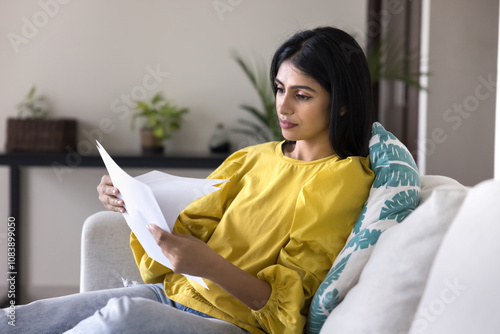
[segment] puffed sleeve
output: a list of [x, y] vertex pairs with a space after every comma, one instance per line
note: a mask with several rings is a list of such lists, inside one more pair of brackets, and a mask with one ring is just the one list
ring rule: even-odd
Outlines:
[[328, 272], [335, 258], [342, 249], [367, 198], [373, 179], [373, 173], [369, 168], [369, 159], [351, 157], [340, 161], [319, 173], [303, 187], [297, 199], [289, 240], [279, 253], [277, 263], [260, 271], [257, 276], [271, 285], [272, 293], [266, 305], [252, 313], [264, 330], [270, 333], [302, 333], [311, 300], [320, 284]]
[[247, 149], [243, 149], [234, 153], [229, 157], [212, 173], [207, 177], [210, 179], [216, 179], [229, 180], [229, 182], [224, 182], [217, 186], [221, 189], [211, 193], [202, 197], [189, 205], [179, 216], [174, 228], [175, 232], [193, 235], [206, 243], [217, 226], [229, 204], [239, 191], [238, 181], [242, 174], [242, 170], [247, 154]]
[[[206, 242], [215, 229], [223, 214], [228, 202], [235, 191], [237, 191], [233, 184], [236, 183], [240, 173], [240, 169], [245, 159], [248, 150], [244, 149], [234, 153], [223, 162], [208, 178], [215, 179], [225, 179], [230, 181], [220, 184], [221, 190], [213, 192], [195, 201], [186, 208], [179, 216], [174, 226], [174, 232], [193, 235]], [[136, 237], [132, 232], [130, 239], [130, 246], [144, 282], [149, 284], [162, 282], [166, 274], [172, 271], [149, 257]]]
[[130, 246], [135, 260], [140, 272], [142, 280], [147, 284], [151, 284], [163, 282], [165, 275], [171, 271], [170, 269], [155, 261], [149, 257], [138, 240], [133, 231], [130, 236]]

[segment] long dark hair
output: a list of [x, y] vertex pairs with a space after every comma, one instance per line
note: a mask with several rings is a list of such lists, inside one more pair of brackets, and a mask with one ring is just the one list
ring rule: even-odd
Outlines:
[[316, 80], [331, 95], [331, 118], [329, 128], [329, 138], [332, 149], [342, 158], [350, 156], [368, 156], [368, 142], [371, 134], [372, 108], [371, 81], [366, 57], [358, 43], [347, 33], [339, 29], [331, 27], [320, 27], [315, 29], [298, 32], [281, 45], [274, 54], [270, 70], [270, 77], [274, 93], [276, 96], [276, 86], [275, 81], [280, 65], [285, 61], [290, 61], [295, 67]]

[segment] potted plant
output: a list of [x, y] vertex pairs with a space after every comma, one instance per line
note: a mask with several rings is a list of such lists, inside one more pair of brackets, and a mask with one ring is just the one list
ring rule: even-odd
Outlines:
[[63, 153], [69, 148], [76, 150], [77, 121], [73, 119], [47, 119], [49, 114], [44, 96], [36, 95], [36, 88], [34, 85], [30, 90], [25, 99], [18, 104], [18, 118], [9, 118], [7, 122], [7, 131], [6, 152], [43, 153]]
[[263, 142], [275, 140], [281, 141], [283, 138], [276, 111], [275, 104], [275, 98], [271, 89], [267, 70], [265, 66], [259, 63], [254, 69], [238, 54], [234, 53], [233, 58], [242, 70], [256, 91], [261, 103], [261, 108], [243, 104], [240, 107], [254, 117], [254, 121], [250, 121], [245, 119], [238, 119], [238, 122], [245, 128], [238, 128], [234, 131], [248, 135], [258, 142]]
[[133, 114], [131, 121], [131, 129], [134, 131], [137, 118], [143, 118], [144, 122], [141, 129], [141, 144], [143, 153], [162, 153], [164, 149], [163, 142], [171, 137], [172, 133], [180, 129], [183, 115], [188, 112], [188, 108], [179, 108], [174, 105], [163, 96], [160, 91], [152, 97], [150, 102], [141, 101], [137, 102], [135, 109], [136, 113]]
[[48, 113], [45, 96], [41, 95], [36, 96], [35, 94], [36, 90], [36, 86], [33, 86], [30, 90], [28, 94], [25, 99], [18, 104], [19, 117], [22, 118], [44, 119], [48, 117]]

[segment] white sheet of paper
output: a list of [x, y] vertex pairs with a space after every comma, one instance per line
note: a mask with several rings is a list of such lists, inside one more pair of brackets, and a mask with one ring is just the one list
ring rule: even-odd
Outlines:
[[[126, 211], [123, 216], [146, 252], [151, 258], [171, 269], [171, 264], [146, 227], [149, 224], [155, 224], [167, 232], [171, 232], [178, 216], [191, 202], [203, 196], [219, 189], [213, 185], [229, 181], [226, 180], [186, 178], [171, 175], [157, 171], [153, 171], [134, 178], [121, 169], [109, 155], [98, 141], [97, 147], [114, 185], [120, 192], [119, 197], [124, 200]], [[202, 278], [189, 275], [183, 275], [192, 280], [208, 289]]]
[[149, 186], [153, 193], [158, 203], [170, 231], [172, 230], [176, 220], [180, 213], [190, 204], [197, 199], [205, 195], [218, 190], [214, 185], [226, 182], [228, 180], [212, 179], [199, 179], [175, 176], [155, 170], [136, 177], [136, 179]]

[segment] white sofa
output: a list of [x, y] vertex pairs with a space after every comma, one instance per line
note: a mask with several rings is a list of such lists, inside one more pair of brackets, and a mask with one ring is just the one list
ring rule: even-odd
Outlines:
[[[439, 176], [421, 176], [422, 191], [419, 207], [401, 223], [385, 231], [380, 238], [363, 270], [357, 283], [347, 294], [343, 301], [331, 312], [323, 326], [321, 333], [441, 333], [500, 333], [500, 181], [485, 181], [472, 188], [466, 188], [450, 178]], [[117, 287], [134, 282], [142, 282], [129, 247], [130, 230], [121, 214], [103, 211], [90, 216], [84, 223], [82, 238], [81, 269], [81, 292]]]

